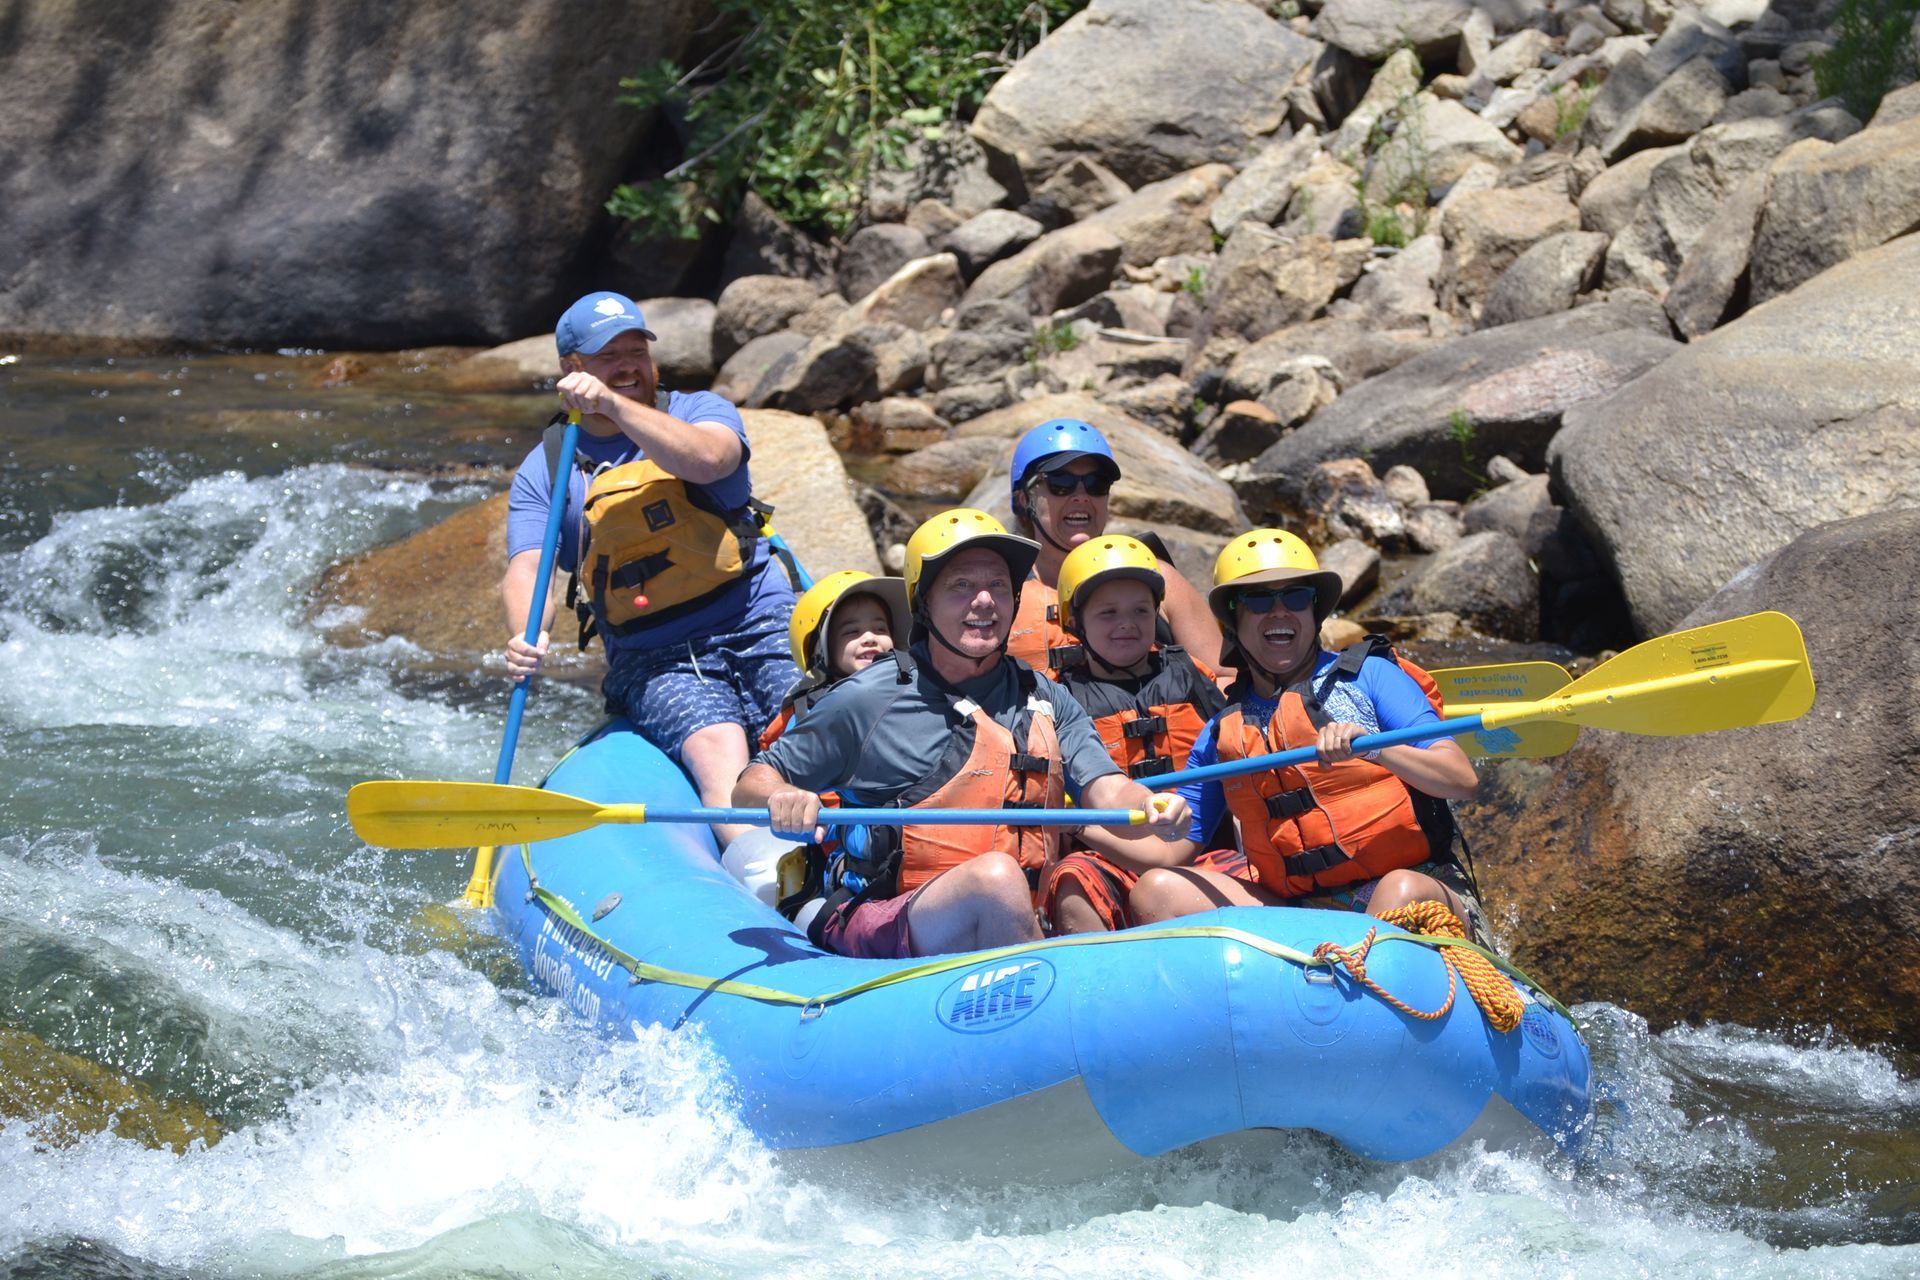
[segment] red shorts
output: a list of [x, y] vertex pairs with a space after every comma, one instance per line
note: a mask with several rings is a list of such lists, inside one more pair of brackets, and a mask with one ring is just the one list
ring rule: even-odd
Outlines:
[[834, 952], [854, 958], [892, 959], [912, 956], [908, 909], [915, 893], [861, 902], [850, 911], [840, 911], [822, 932], [823, 939]]
[[[1126, 928], [1138, 923], [1131, 914], [1129, 896], [1140, 876], [1092, 851], [1080, 850], [1055, 861], [1042, 876], [1039, 893], [1043, 912], [1050, 922], [1055, 915], [1058, 895], [1068, 882], [1079, 887], [1108, 930]], [[1200, 853], [1189, 866], [1197, 870], [1218, 872], [1257, 883], [1257, 878], [1243, 854], [1229, 848]]]

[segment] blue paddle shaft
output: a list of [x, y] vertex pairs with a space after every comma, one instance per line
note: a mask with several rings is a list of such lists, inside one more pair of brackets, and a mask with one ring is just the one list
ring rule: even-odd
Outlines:
[[[553, 487], [533, 596], [523, 639], [531, 646], [537, 642], [544, 616], [571, 477], [579, 429], [578, 413], [570, 415], [559, 454], [562, 464], [553, 478]], [[493, 781], [497, 784], [509, 783], [521, 722], [533, 679], [529, 676], [516, 682], [513, 689], [501, 748]]]
[[[1163, 791], [1188, 783], [1201, 782], [1312, 762], [1318, 758], [1317, 747], [1307, 746], [1270, 754], [1164, 774], [1143, 781], [1154, 790]], [[1482, 716], [1474, 715], [1360, 736], [1351, 743], [1356, 754], [1385, 747], [1455, 737], [1482, 729]]]
[[[818, 821], [820, 825], [895, 826], [918, 825], [1009, 825], [1043, 827], [1095, 825], [1106, 826], [1133, 825], [1133, 812], [1122, 809], [1061, 809], [1057, 810], [821, 808]], [[646, 805], [644, 818], [647, 823], [714, 823], [769, 826], [769, 815], [766, 809], [709, 807], [670, 808]]]

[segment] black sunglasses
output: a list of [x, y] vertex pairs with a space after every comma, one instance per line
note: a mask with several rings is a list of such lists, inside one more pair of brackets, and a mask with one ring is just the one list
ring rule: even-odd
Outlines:
[[1269, 612], [1277, 601], [1286, 610], [1299, 613], [1309, 612], [1317, 599], [1317, 591], [1312, 586], [1298, 585], [1275, 589], [1251, 589], [1238, 593], [1234, 598], [1237, 606], [1252, 614], [1260, 615]]
[[1083, 488], [1090, 497], [1103, 497], [1108, 495], [1113, 483], [1112, 478], [1102, 472], [1080, 475], [1062, 472], [1047, 474], [1043, 479], [1048, 491], [1055, 497], [1066, 497]]

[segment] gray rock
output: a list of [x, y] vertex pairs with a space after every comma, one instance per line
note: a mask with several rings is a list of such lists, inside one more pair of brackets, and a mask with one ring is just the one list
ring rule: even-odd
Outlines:
[[1829, 107], [1778, 118], [1754, 119], [1710, 127], [1691, 140], [1681, 152], [1653, 168], [1646, 193], [1633, 219], [1619, 231], [1609, 249], [1604, 279], [1609, 287], [1634, 286], [1662, 295], [1682, 262], [1746, 176], [1765, 170], [1774, 157], [1801, 138], [1816, 137], [1831, 140], [1852, 134], [1858, 123], [1843, 111]]
[[[991, 89], [972, 123], [972, 134], [988, 152], [995, 176], [1011, 187], [1032, 190], [1076, 157], [1093, 158], [1131, 185], [1156, 181], [1207, 163], [1240, 159], [1254, 141], [1274, 133], [1286, 119], [1288, 89], [1315, 52], [1315, 46], [1260, 10], [1237, 0], [1095, 0], [1020, 60]], [[1089, 91], [1095, 85], [1119, 91]]]
[[922, 201], [934, 200], [955, 210], [963, 219], [997, 206], [1007, 198], [1008, 191], [990, 175], [986, 154], [962, 127], [943, 122], [934, 138], [916, 130], [902, 168], [881, 166], [874, 175], [867, 208], [873, 222], [894, 222], [906, 219], [909, 210]]
[[1329, 309], [1332, 315], [1347, 316], [1376, 329], [1429, 329], [1438, 315], [1437, 284], [1444, 262], [1444, 246], [1439, 235], [1432, 231], [1420, 236], [1390, 257], [1372, 260], [1346, 300]]
[[711, 390], [737, 405], [747, 405], [756, 389], [773, 369], [794, 357], [808, 345], [808, 336], [791, 330], [782, 330], [750, 339], [728, 358], [711, 383]]
[[810, 340], [807, 345], [770, 369], [748, 399], [749, 406], [808, 413], [844, 408], [856, 402], [878, 399], [918, 386], [929, 358], [926, 343], [919, 333], [896, 324], [870, 323], [847, 332], [832, 332]]
[[1302, 502], [1309, 519], [1331, 539], [1358, 539], [1383, 549], [1397, 549], [1404, 545], [1406, 534], [1403, 516], [1367, 462], [1356, 457], [1319, 463], [1306, 474]]
[[918, 231], [899, 223], [882, 223], [861, 228], [848, 240], [841, 252], [838, 273], [839, 292], [848, 299], [857, 303], [909, 261], [931, 255], [931, 248], [926, 237]]
[[1103, 402], [1176, 442], [1188, 433], [1194, 392], [1185, 379], [1173, 374], [1166, 374], [1145, 381], [1131, 382], [1118, 378], [1102, 392]]
[[836, 292], [821, 295], [804, 310], [794, 315], [788, 323], [788, 328], [798, 333], [811, 337], [821, 336], [834, 328], [849, 310], [846, 300]]
[[1424, 332], [1390, 332], [1348, 319], [1327, 318], [1275, 331], [1244, 349], [1231, 360], [1225, 382], [1229, 398], [1258, 398], [1294, 360], [1307, 356], [1325, 359], [1336, 371], [1341, 386], [1355, 386], [1441, 345]]
[[937, 414], [948, 421], [963, 422], [985, 416], [1003, 408], [1014, 402], [1015, 396], [1007, 378], [1003, 377], [994, 380], [968, 383], [944, 387], [934, 394], [931, 403]]
[[[992, 301], [965, 305], [956, 313], [954, 328], [931, 344], [928, 386], [936, 391], [955, 386], [998, 381], [1006, 371], [1023, 360], [1032, 342], [1032, 326], [1023, 306], [1012, 302]], [[976, 415], [964, 414], [958, 421]], [[940, 415], [955, 420], [950, 413]]]
[[1496, 485], [1503, 485], [1526, 479], [1531, 474], [1504, 455], [1495, 455], [1488, 463], [1486, 468], [1488, 479]]
[[1006, 466], [1017, 438], [1037, 423], [1058, 417], [1074, 417], [1091, 423], [1107, 437], [1123, 473], [1110, 494], [1110, 511], [1117, 517], [1153, 523], [1157, 522], [1227, 537], [1250, 526], [1232, 489], [1205, 465], [1172, 440], [1112, 408], [1083, 395], [1064, 394], [1026, 401], [959, 425], [956, 438], [984, 437], [998, 440], [1004, 450], [1003, 461], [969, 496], [966, 504], [989, 511], [1005, 522], [1011, 518]]
[[1870, 124], [1873, 129], [1901, 124], [1920, 117], [1920, 82], [1893, 90], [1884, 97]]
[[1336, 240], [1352, 238], [1364, 234], [1366, 219], [1355, 187], [1356, 171], [1324, 154], [1314, 161], [1299, 181], [1287, 208], [1280, 230], [1289, 235], [1323, 235]]
[[[1633, 150], [1680, 141], [1710, 121], [1728, 94], [1745, 88], [1745, 55], [1737, 38], [1721, 24], [1692, 12], [1677, 17], [1646, 54], [1630, 53], [1618, 63], [1590, 104], [1582, 135], [1611, 161]], [[1670, 90], [1666, 82], [1679, 76]]]
[[1553, 49], [1552, 38], [1542, 31], [1529, 28], [1519, 31], [1495, 47], [1484, 61], [1475, 67], [1473, 75], [1494, 84], [1508, 84], [1526, 71], [1542, 66]]
[[1369, 199], [1386, 202], [1413, 197], [1417, 205], [1425, 192], [1453, 185], [1482, 161], [1498, 170], [1521, 160], [1523, 151], [1499, 130], [1459, 103], [1421, 94], [1409, 103], [1392, 138], [1374, 157], [1366, 172]]
[[4, 20], [4, 233], [0, 235], [0, 332], [9, 339], [56, 336], [94, 342], [147, 341], [262, 348], [293, 344], [365, 350], [435, 343], [494, 344], [552, 328], [563, 308], [586, 290], [612, 286], [639, 295], [676, 290], [677, 280], [605, 273], [583, 279], [580, 248], [606, 234], [605, 202], [653, 119], [613, 105], [619, 77], [684, 52], [708, 6], [676, 0], [642, 8], [613, 0], [586, 0], [575, 15], [596, 37], [584, 45], [570, 25], [506, 0], [374, 6], [343, 0], [237, 8], [214, 0], [59, 2], [8, 6]]
[[1580, 211], [1564, 196], [1547, 189], [1528, 188], [1516, 190], [1498, 189], [1467, 194], [1450, 204], [1439, 221], [1446, 252], [1440, 280], [1441, 304], [1458, 314], [1467, 315], [1475, 311], [1501, 274], [1528, 248], [1550, 236], [1579, 229]]
[[1420, 470], [1437, 496], [1462, 498], [1482, 484], [1481, 466], [1497, 453], [1537, 467], [1568, 409], [1616, 390], [1681, 348], [1668, 337], [1665, 316], [1649, 298], [1585, 306], [1563, 314], [1474, 333], [1409, 360], [1389, 372], [1348, 388], [1337, 401], [1264, 453], [1254, 466], [1284, 494], [1321, 461], [1358, 456], [1384, 467], [1404, 463]]
[[1519, 543], [1531, 559], [1538, 560], [1548, 539], [1556, 533], [1559, 521], [1559, 510], [1550, 497], [1550, 477], [1542, 474], [1527, 476], [1492, 489], [1468, 502], [1461, 514], [1461, 527], [1470, 534], [1496, 530], [1506, 533]]
[[1206, 305], [1211, 332], [1253, 340], [1287, 326], [1314, 318], [1340, 292], [1357, 279], [1368, 255], [1368, 245], [1354, 241], [1333, 242], [1321, 236], [1291, 237], [1251, 222], [1241, 222], [1230, 235], [1207, 282]]
[[1104, 165], [1086, 157], [1075, 157], [1058, 170], [1033, 192], [1035, 199], [1049, 203], [1066, 212], [1073, 220], [1078, 221], [1127, 198], [1133, 189]]
[[1269, 145], [1243, 170], [1232, 179], [1211, 206], [1209, 218], [1213, 231], [1224, 238], [1242, 219], [1270, 225], [1280, 217], [1319, 149], [1319, 135], [1311, 124], [1292, 137]]
[[658, 338], [651, 346], [662, 383], [670, 387], [704, 387], [716, 371], [713, 334], [716, 305], [705, 298], [656, 298], [643, 301], [640, 306], [649, 328]]
[[1413, 610], [1420, 613], [1453, 612], [1481, 633], [1528, 642], [1539, 637], [1539, 580], [1522, 546], [1510, 535], [1496, 530], [1470, 534], [1435, 554], [1421, 570], [1408, 591]]
[[1075, 225], [1047, 234], [1011, 258], [992, 264], [972, 283], [963, 299], [967, 303], [1004, 298], [1020, 302], [1032, 313], [1046, 314], [1077, 304], [1103, 291], [1116, 275], [1124, 250], [1119, 238], [1103, 228]]
[[1425, 479], [1416, 469], [1403, 465], [1396, 465], [1389, 468], [1381, 477], [1382, 486], [1388, 497], [1406, 512], [1431, 501], [1431, 495]]
[[752, 476], [755, 496], [773, 505], [782, 515], [778, 523], [800, 562], [810, 566], [879, 572], [878, 556], [867, 524], [850, 491], [847, 471], [819, 422], [805, 416], [755, 409], [742, 414], [752, 450]]
[[1769, 185], [1768, 173], [1749, 174], [1732, 192], [1704, 228], [1683, 261], [1663, 304], [1677, 332], [1691, 341], [1723, 323], [1746, 276], [1750, 254]]
[[1823, 522], [1913, 503], [1920, 488], [1920, 377], [1911, 355], [1920, 339], [1920, 298], [1910, 285], [1920, 271], [1920, 236], [1910, 235], [1856, 257], [1690, 344], [1640, 381], [1574, 411], [1549, 452], [1557, 489], [1618, 578], [1642, 634], [1668, 630], [1744, 566]]
[[1778, 157], [1752, 252], [1752, 295], [1755, 302], [1763, 302], [1791, 290], [1829, 267], [1920, 226], [1920, 114], [1868, 129], [1831, 147], [1805, 141]]
[[1542, 239], [1523, 252], [1496, 280], [1483, 304], [1477, 326], [1484, 329], [1566, 311], [1572, 307], [1577, 297], [1595, 284], [1610, 240], [1605, 235], [1596, 232], [1566, 231]]
[[855, 406], [850, 415], [851, 452], [901, 454], [924, 448], [948, 438], [952, 429], [951, 424], [937, 415], [925, 401], [911, 397], [893, 396]]
[[1236, 399], [1226, 404], [1190, 447], [1194, 455], [1216, 467], [1254, 458], [1279, 439], [1286, 426], [1274, 411], [1254, 400]]
[[743, 276], [728, 284], [717, 300], [711, 339], [714, 358], [724, 364], [749, 341], [784, 328], [794, 316], [806, 310], [819, 296], [817, 287], [809, 281], [775, 276]]
[[1465, 535], [1460, 519], [1440, 504], [1428, 502], [1413, 507], [1405, 513], [1405, 522], [1408, 540], [1417, 551], [1430, 554], [1441, 551], [1459, 542]]
[[1011, 210], [992, 209], [979, 213], [941, 238], [940, 248], [955, 255], [964, 274], [971, 279], [988, 265], [1022, 249], [1039, 238], [1045, 230], [1039, 222]]
[[1222, 164], [1211, 164], [1141, 187], [1126, 198], [1084, 219], [1080, 227], [1105, 229], [1119, 239], [1123, 247], [1122, 262], [1138, 268], [1172, 255], [1205, 253], [1214, 246], [1208, 215], [1216, 198], [1233, 175], [1231, 168]]
[[831, 249], [786, 223], [758, 194], [749, 191], [736, 215], [722, 268], [722, 277], [726, 282], [748, 275], [773, 275], [812, 281], [824, 288], [835, 283]]
[[1420, 60], [1413, 50], [1403, 47], [1395, 50], [1373, 75], [1365, 94], [1326, 141], [1325, 148], [1329, 154], [1350, 161], [1368, 151], [1375, 125], [1418, 93], [1422, 83], [1422, 68]]
[[914, 204], [908, 211], [904, 220], [906, 225], [918, 231], [928, 239], [929, 243], [938, 246], [941, 240], [968, 220], [949, 206], [933, 199], [922, 199]]
[[1311, 31], [1319, 38], [1362, 59], [1379, 60], [1403, 44], [1410, 44], [1424, 62], [1438, 63], [1453, 60], [1461, 32], [1474, 9], [1468, 0], [1328, 0], [1315, 19]]
[[1321, 569], [1338, 574], [1344, 585], [1336, 608], [1343, 610], [1350, 608], [1366, 597], [1378, 583], [1382, 557], [1377, 549], [1358, 539], [1348, 538], [1335, 542], [1321, 550], [1317, 556]]
[[1585, 229], [1613, 236], [1630, 224], [1647, 192], [1655, 167], [1668, 158], [1684, 154], [1684, 148], [1676, 146], [1639, 151], [1610, 166], [1588, 183], [1579, 196], [1581, 223]]
[[950, 504], [959, 502], [998, 464], [1004, 463], [1004, 447], [998, 439], [975, 437], [946, 440], [897, 458], [888, 467], [883, 485], [886, 491], [903, 498]]
[[862, 326], [877, 324], [897, 325], [916, 331], [928, 329], [960, 300], [963, 284], [956, 257], [948, 252], [910, 260], [834, 319], [828, 333], [844, 334]]

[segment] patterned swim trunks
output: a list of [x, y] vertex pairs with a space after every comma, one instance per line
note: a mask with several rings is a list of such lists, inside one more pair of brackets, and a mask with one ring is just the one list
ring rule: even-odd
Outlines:
[[790, 607], [783, 607], [747, 621], [733, 631], [655, 649], [622, 652], [601, 686], [608, 712], [626, 716], [641, 733], [679, 763], [684, 741], [698, 730], [717, 723], [740, 723], [751, 744], [779, 711], [785, 694], [799, 675], [792, 662], [787, 633]]

